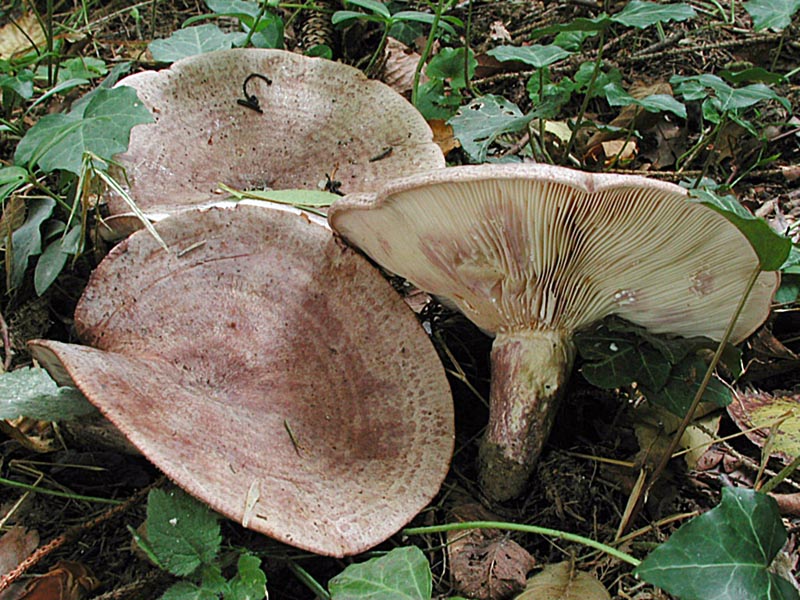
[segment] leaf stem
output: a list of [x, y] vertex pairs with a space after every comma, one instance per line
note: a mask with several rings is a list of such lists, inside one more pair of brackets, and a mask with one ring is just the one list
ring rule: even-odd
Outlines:
[[726, 328], [691, 404], [679, 427], [673, 435], [668, 448], [663, 453], [660, 460], [642, 493], [638, 497], [630, 513], [628, 520], [621, 529], [623, 533], [628, 530], [640, 511], [648, 494], [665, 469], [676, 449], [684, 432], [690, 424], [721, 358], [728, 340], [750, 294], [761, 272], [761, 264], [755, 267], [748, 281], [737, 306]]
[[[434, 14], [434, 18], [431, 25], [431, 30], [428, 36], [425, 47], [416, 66], [413, 79], [411, 103], [415, 106], [417, 105], [418, 89], [422, 70], [426, 63], [430, 55], [439, 25], [439, 22], [444, 11], [445, 0], [439, 0]], [[465, 50], [466, 55], [465, 60], [469, 60], [467, 47]]]
[[313, 576], [293, 560], [289, 560], [287, 564], [289, 568], [295, 576], [319, 598], [323, 600], [330, 600], [331, 596]]
[[601, 32], [598, 44], [598, 50], [594, 65], [593, 72], [583, 99], [562, 159], [562, 163], [566, 164], [580, 128], [585, 114], [588, 108], [588, 104], [592, 96], [594, 89], [593, 89], [598, 77], [602, 63], [603, 49], [605, 42], [605, 37], [606, 31], [604, 28]]
[[402, 530], [403, 535], [409, 536], [414, 535], [421, 535], [473, 529], [496, 529], [521, 532], [530, 534], [541, 535], [578, 543], [601, 551], [633, 566], [638, 567], [641, 561], [630, 555], [617, 549], [597, 541], [576, 534], [533, 525], [529, 525], [505, 522], [485, 521], [467, 521], [440, 525], [409, 528]]
[[116, 505], [122, 505], [124, 501], [98, 497], [86, 496], [65, 492], [43, 488], [36, 486], [19, 482], [0, 477], [0, 485], [4, 485], [22, 489], [37, 493], [71, 499], [81, 501], [98, 503]]

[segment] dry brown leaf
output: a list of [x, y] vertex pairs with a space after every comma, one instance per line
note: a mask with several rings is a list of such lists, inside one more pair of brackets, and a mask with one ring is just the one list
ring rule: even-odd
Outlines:
[[38, 47], [44, 46], [46, 39], [45, 33], [34, 13], [25, 13], [19, 18], [9, 22], [0, 29], [0, 59], [7, 60], [17, 55], [29, 52], [34, 50], [31, 42]]
[[800, 493], [770, 493], [769, 495], [775, 500], [778, 505], [780, 514], [787, 516], [800, 516]]
[[98, 588], [101, 584], [88, 567], [80, 563], [69, 561], [60, 561], [46, 574], [35, 578], [28, 584], [19, 600], [81, 600], [86, 597], [88, 593]]
[[[383, 69], [382, 81], [397, 92], [406, 95], [412, 91], [414, 75], [420, 55], [408, 46], [390, 36], [387, 40], [386, 49], [386, 58]], [[419, 83], [426, 81], [427, 77], [422, 72]]]
[[441, 119], [434, 119], [427, 121], [433, 132], [433, 141], [438, 145], [445, 156], [452, 150], [460, 146], [459, 140], [454, 137], [453, 130], [451, 126]]
[[611, 596], [602, 583], [588, 573], [576, 570], [569, 561], [555, 564], [546, 565], [542, 571], [529, 579], [524, 592], [515, 598], [517, 600], [610, 600]]
[[[451, 579], [454, 587], [460, 594], [480, 600], [500, 600], [510, 597], [524, 588], [527, 574], [535, 565], [533, 557], [523, 548], [498, 530], [484, 529], [480, 530], [457, 531], [448, 533], [448, 551]], [[483, 520], [494, 520], [498, 518], [478, 504], [467, 504], [458, 507], [452, 511], [453, 519], [460, 521]]]
[[0, 539], [0, 576], [4, 575], [12, 570], [35, 550], [39, 542], [39, 536], [37, 531], [33, 530], [29, 530], [20, 526], [16, 526], [10, 528]]
[[638, 146], [635, 139], [628, 140], [611, 140], [602, 142], [600, 145], [605, 156], [604, 166], [626, 166], [635, 159], [638, 151]]

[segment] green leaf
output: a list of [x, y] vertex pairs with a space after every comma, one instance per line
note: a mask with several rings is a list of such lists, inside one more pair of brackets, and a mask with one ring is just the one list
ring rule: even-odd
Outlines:
[[221, 189], [230, 193], [238, 200], [249, 198], [290, 205], [297, 207], [328, 207], [341, 196], [320, 190], [289, 189], [285, 190], [256, 190], [240, 191], [222, 184], [220, 184]]
[[558, 46], [552, 44], [545, 46], [537, 44], [534, 45], [521, 47], [513, 46], [499, 46], [489, 51], [488, 54], [501, 62], [510, 61], [518, 61], [538, 69], [548, 66], [571, 55], [572, 53]]
[[0, 90], [10, 90], [14, 92], [23, 99], [28, 100], [33, 96], [34, 90], [34, 73], [27, 68], [14, 76], [7, 74], [0, 75]]
[[[464, 47], [455, 49], [451, 48], [444, 48], [437, 53], [431, 60], [427, 66], [425, 72], [428, 77], [446, 80], [450, 80], [451, 87], [458, 89], [466, 87], [465, 69], [464, 68], [465, 62]], [[468, 71], [467, 76], [471, 79], [473, 76], [478, 63], [473, 52], [470, 48], [469, 53], [469, 59], [467, 63]]]
[[[705, 374], [708, 366], [703, 359], [695, 354], [691, 354], [674, 366], [670, 372], [666, 385], [660, 388], [644, 388], [643, 393], [649, 401], [668, 410], [675, 415], [681, 417], [685, 416], [689, 409]], [[721, 407], [727, 406], [732, 401], [732, 395], [727, 386], [713, 377], [704, 391], [703, 402], [711, 402]]]
[[187, 581], [181, 581], [171, 586], [160, 598], [160, 600], [219, 600], [219, 596], [217, 593]]
[[241, 32], [225, 33], [214, 24], [206, 24], [197, 26], [189, 27], [175, 31], [169, 38], [154, 40], [147, 46], [156, 62], [170, 63], [189, 56], [220, 50], [232, 48], [243, 36]]
[[390, 598], [394, 600], [430, 600], [432, 593], [432, 578], [429, 564], [423, 552], [415, 546], [408, 546], [394, 549], [382, 557], [374, 558], [363, 563], [350, 565], [341, 573], [330, 580], [329, 585], [331, 600], [377, 600]]
[[753, 21], [754, 29], [758, 31], [765, 29], [772, 29], [776, 31], [781, 31], [789, 26], [794, 15], [800, 8], [800, 0], [751, 0], [748, 2], [744, 3], [744, 8], [750, 15]]
[[679, 2], [662, 4], [637, 0], [629, 1], [622, 11], [611, 17], [613, 21], [626, 26], [642, 29], [660, 23], [671, 21], [683, 21], [695, 17], [696, 13], [691, 5]]
[[46, 173], [59, 169], [79, 174], [82, 166], [84, 153], [90, 152], [107, 161], [128, 148], [131, 129], [137, 124], [153, 122], [153, 118], [149, 111], [138, 98], [135, 89], [124, 85], [111, 89], [97, 88], [89, 102], [81, 106], [81, 110], [74, 110], [67, 114], [54, 114], [43, 117], [30, 129], [19, 143], [15, 153], [15, 163], [29, 165], [38, 164]]
[[193, 572], [203, 564], [209, 564], [213, 562], [219, 550], [221, 542], [220, 528], [217, 515], [205, 505], [178, 489], [167, 491], [155, 489], [148, 495], [147, 518], [145, 523], [146, 535], [152, 549], [165, 569], [175, 575], [184, 576]]
[[46, 197], [42, 198], [34, 198], [29, 200], [26, 221], [12, 233], [12, 244], [13, 252], [11, 261], [12, 262], [9, 285], [11, 289], [17, 288], [23, 281], [30, 257], [40, 254], [42, 250], [41, 246], [42, 240], [40, 228], [42, 224], [52, 213], [55, 206], [55, 200]]
[[260, 8], [258, 3], [245, 0], [206, 0], [206, 4], [208, 8], [218, 15], [233, 17], [241, 20], [246, 17], [253, 18], [258, 15]]
[[267, 580], [266, 576], [261, 568], [261, 560], [257, 557], [249, 553], [245, 552], [240, 555], [237, 564], [237, 575], [229, 582], [229, 593], [224, 598], [232, 600], [262, 600], [266, 594], [266, 584]]
[[0, 202], [2, 202], [10, 195], [28, 181], [28, 173], [26, 169], [16, 166], [2, 166], [0, 169]]
[[76, 224], [67, 235], [50, 243], [39, 258], [34, 273], [34, 284], [36, 293], [41, 296], [56, 279], [63, 269], [70, 254], [75, 254], [82, 231], [82, 227]]
[[556, 24], [535, 30], [531, 35], [531, 39], [536, 39], [546, 36], [563, 32], [572, 32], [576, 31], [585, 32], [597, 32], [602, 31], [610, 26], [614, 22], [607, 14], [603, 13], [593, 18], [585, 18], [581, 17], [573, 19], [565, 23]]
[[345, 0], [345, 4], [359, 7], [371, 12], [376, 15], [379, 16], [388, 21], [391, 17], [389, 10], [383, 3], [377, 0]]
[[26, 416], [37, 420], [50, 421], [61, 421], [96, 413], [96, 410], [75, 387], [59, 387], [43, 368], [21, 368], [0, 375], [0, 419], [15, 419], [21, 416]]
[[[414, 22], [433, 25], [435, 19], [435, 15], [428, 13], [424, 13], [416, 11], [400, 11], [394, 14], [393, 14], [391, 19], [393, 23], [408, 22]], [[443, 30], [452, 35], [456, 35], [456, 31], [453, 27], [447, 20], [440, 18], [437, 28]]]
[[780, 269], [793, 247], [790, 239], [777, 233], [762, 219], [750, 214], [732, 195], [722, 196], [708, 190], [695, 189], [690, 191], [690, 199], [703, 204], [722, 214], [737, 226], [747, 238], [758, 255], [761, 269], [765, 271], [772, 271]]
[[104, 60], [89, 56], [87, 57], [77, 57], [61, 62], [57, 81], [62, 82], [71, 79], [82, 79], [89, 80], [104, 76], [108, 73], [108, 69]]
[[618, 336], [614, 337], [607, 334], [596, 336], [582, 335], [579, 340], [578, 349], [582, 357], [588, 362], [581, 367], [581, 373], [591, 384], [604, 389], [612, 389], [629, 385], [635, 382], [653, 389], [659, 389], [665, 385], [670, 372], [671, 365], [661, 354], [652, 348]]
[[787, 537], [775, 500], [763, 494], [742, 488], [723, 488], [721, 505], [681, 526], [667, 541], [652, 552], [634, 572], [638, 577], [684, 600], [741, 600], [745, 599], [782, 600], [796, 599], [800, 596], [789, 582], [770, 572], [768, 567], [785, 542]]
[[608, 83], [603, 89], [607, 100], [611, 106], [624, 106], [632, 104], [638, 106], [651, 113], [666, 112], [670, 112], [681, 118], [686, 118], [687, 114], [685, 105], [678, 101], [672, 96], [668, 94], [655, 94], [639, 99], [632, 96], [627, 92], [617, 83]]
[[472, 101], [467, 105], [460, 108], [456, 115], [449, 120], [449, 124], [453, 127], [454, 135], [460, 142], [464, 150], [474, 162], [479, 163], [485, 162], [489, 146], [500, 135], [519, 131], [526, 128], [533, 115], [523, 115], [518, 107], [501, 96], [487, 94]]

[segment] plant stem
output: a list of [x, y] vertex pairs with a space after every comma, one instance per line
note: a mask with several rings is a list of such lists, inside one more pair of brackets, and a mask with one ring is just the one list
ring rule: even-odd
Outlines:
[[117, 500], [106, 498], [87, 496], [54, 490], [39, 487], [3, 478], [0, 478], [0, 485], [4, 485], [27, 490], [32, 492], [71, 499], [81, 501], [98, 503], [116, 505], [124, 504], [124, 501]]
[[314, 577], [293, 560], [288, 560], [288, 566], [289, 568], [295, 576], [319, 598], [323, 600], [330, 600], [330, 595]]
[[605, 41], [605, 29], [601, 31], [598, 47], [598, 50], [592, 74], [573, 128], [562, 158], [562, 163], [566, 164], [570, 153], [574, 144], [578, 131], [580, 130], [583, 118], [588, 108], [588, 103], [591, 98], [594, 86], [599, 74], [602, 62], [603, 49]]
[[766, 494], [770, 492], [782, 482], [796, 470], [800, 467], [800, 456], [798, 456], [793, 459], [791, 463], [787, 465], [774, 477], [757, 490]]
[[262, 18], [266, 11], [267, 7], [267, 0], [261, 0], [259, 11], [254, 20], [253, 25], [248, 31], [242, 47], [249, 47], [252, 37], [256, 30]]
[[669, 463], [685, 431], [692, 420], [695, 412], [700, 403], [710, 381], [722, 356], [724, 349], [747, 299], [761, 272], [760, 264], [755, 268], [748, 281], [734, 313], [731, 317], [698, 389], [690, 406], [680, 425], [672, 437], [669, 447], [664, 452], [650, 479], [645, 487], [644, 492], [639, 495], [627, 521], [622, 529], [623, 533], [627, 531], [641, 510], [644, 500]]
[[630, 555], [617, 549], [597, 541], [575, 534], [538, 526], [504, 522], [486, 521], [468, 521], [441, 525], [410, 528], [402, 530], [403, 535], [421, 535], [473, 529], [496, 529], [521, 532], [530, 534], [541, 535], [578, 543], [604, 552], [635, 567], [639, 566], [641, 561]]
[[[444, 11], [445, 0], [439, 0], [434, 15], [434, 19], [431, 25], [431, 30], [428, 36], [425, 47], [416, 66], [413, 79], [412, 93], [411, 102], [415, 107], [417, 103], [418, 90], [421, 73], [430, 55], [436, 35], [441, 17]], [[465, 52], [467, 56], [465, 60], [468, 60], [468, 51], [465, 47]]]

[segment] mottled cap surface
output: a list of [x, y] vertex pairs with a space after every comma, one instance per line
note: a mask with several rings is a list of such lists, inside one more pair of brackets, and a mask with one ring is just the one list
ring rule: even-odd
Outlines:
[[[202, 54], [175, 62], [168, 70], [141, 72], [122, 79], [118, 85], [133, 87], [156, 121], [132, 129], [129, 150], [116, 158], [125, 168], [130, 196], [145, 214], [158, 215], [219, 199], [220, 182], [239, 189], [319, 189], [329, 178], [340, 183], [341, 193], [376, 190], [387, 179], [445, 166], [443, 157], [424, 118], [403, 97], [384, 84], [366, 78], [360, 71], [344, 64], [285, 51], [262, 49], [234, 49]], [[127, 215], [131, 210], [121, 197], [110, 191], [106, 195], [111, 215]], [[238, 103], [245, 98], [242, 84], [253, 74], [245, 90], [257, 100], [261, 113]]]
[[[477, 325], [491, 332], [540, 327], [572, 332], [613, 313], [657, 332], [720, 339], [758, 262], [756, 253], [739, 230], [721, 214], [690, 200], [679, 186], [643, 178], [610, 174], [593, 174], [547, 165], [484, 165], [452, 168], [396, 180], [375, 193], [350, 195], [333, 204], [328, 220], [337, 232], [387, 269], [402, 276], [424, 290], [451, 300]], [[761, 273], [733, 332], [732, 340], [744, 339], [765, 320], [778, 280], [777, 273]]]
[[447, 472], [453, 445], [453, 410], [448, 382], [434, 349], [413, 315], [379, 272], [354, 251], [335, 240], [330, 230], [297, 213], [241, 204], [235, 208], [196, 209], [162, 221], [156, 228], [171, 250], [166, 253], [145, 230], [118, 244], [96, 270], [75, 313], [76, 327], [86, 346], [40, 341], [33, 343], [34, 354], [58, 380], [71, 380], [149, 458], [174, 481], [224, 515], [286, 543], [321, 554], [340, 556], [364, 551], [395, 533], [425, 506], [437, 492]]

